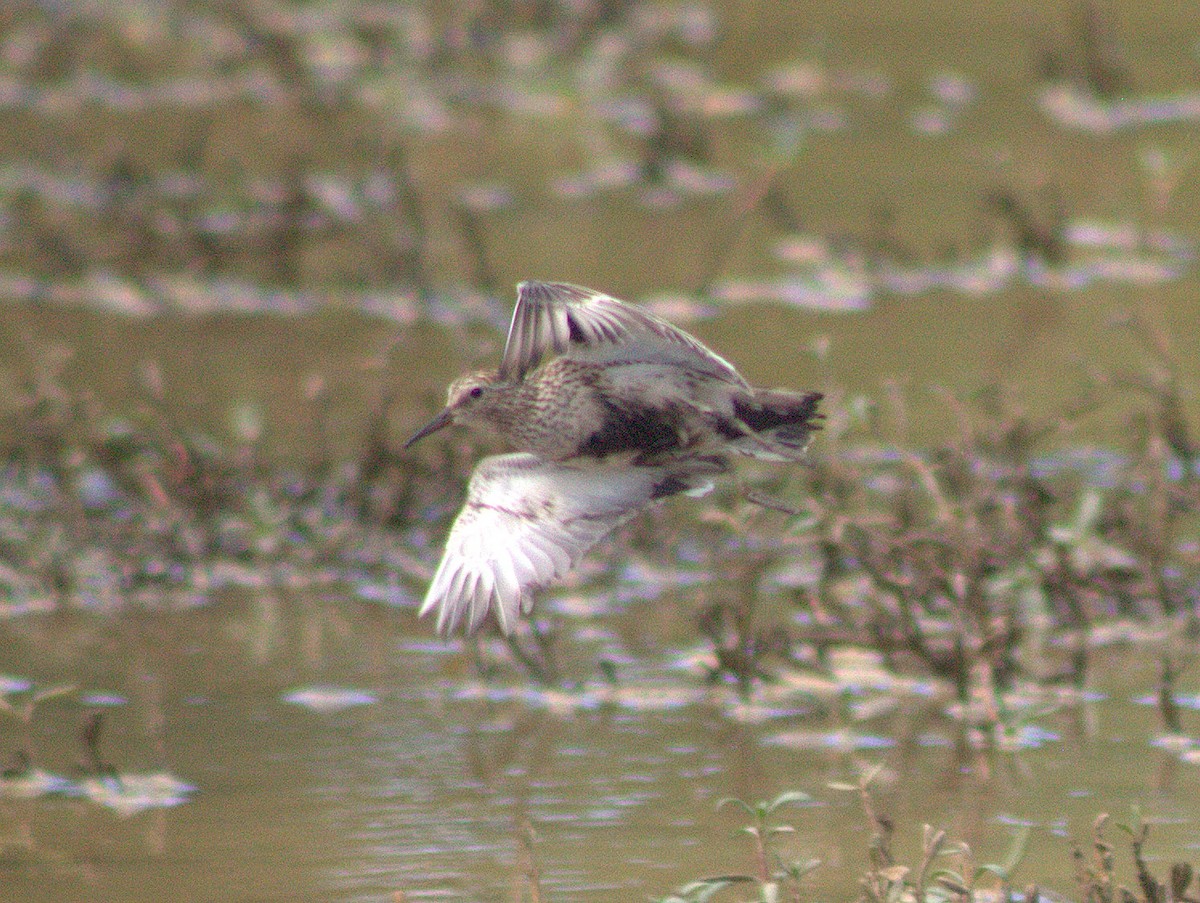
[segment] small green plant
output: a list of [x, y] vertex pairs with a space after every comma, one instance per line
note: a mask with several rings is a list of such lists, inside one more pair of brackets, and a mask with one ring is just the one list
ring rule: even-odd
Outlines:
[[748, 818], [748, 823], [738, 830], [753, 838], [755, 869], [754, 874], [733, 874], [708, 877], [683, 885], [672, 894], [661, 899], [658, 903], [703, 903], [714, 899], [718, 893], [732, 887], [752, 887], [757, 893], [750, 899], [756, 903], [777, 903], [788, 900], [799, 903], [801, 880], [821, 863], [815, 859], [788, 859], [776, 849], [774, 840], [782, 835], [794, 833], [794, 827], [776, 822], [776, 813], [785, 806], [805, 804], [812, 799], [807, 794], [797, 791], [786, 791], [768, 801], [759, 801], [753, 804], [731, 797], [721, 799], [716, 806], [718, 811], [729, 805], [741, 809]]
[[1144, 855], [1144, 849], [1149, 833], [1149, 825], [1143, 818], [1139, 808], [1134, 806], [1130, 823], [1118, 823], [1117, 828], [1129, 837], [1137, 879], [1136, 891], [1117, 882], [1114, 847], [1103, 835], [1109, 819], [1109, 814], [1101, 814], [1094, 821], [1092, 827], [1092, 853], [1090, 859], [1078, 845], [1074, 849], [1076, 876], [1084, 903], [1167, 903], [1172, 900], [1181, 903], [1197, 903], [1200, 899], [1200, 892], [1188, 892], [1194, 877], [1194, 868], [1186, 862], [1176, 862], [1171, 865], [1167, 882], [1161, 882], [1151, 872]]
[[881, 765], [866, 770], [854, 783], [830, 783], [831, 789], [857, 794], [872, 828], [867, 871], [860, 880], [859, 903], [946, 903], [976, 899], [981, 880], [994, 879], [999, 881], [999, 898], [1009, 902], [1012, 898], [1011, 879], [1027, 848], [1029, 829], [1018, 831], [1002, 862], [976, 865], [968, 844], [948, 842], [946, 830], [923, 825], [921, 860], [915, 867], [897, 861], [890, 847], [895, 825], [878, 811], [869, 789], [880, 770]]

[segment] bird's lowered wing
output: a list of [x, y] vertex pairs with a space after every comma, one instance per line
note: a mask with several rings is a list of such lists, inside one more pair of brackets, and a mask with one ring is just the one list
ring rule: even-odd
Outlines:
[[502, 632], [510, 633], [519, 616], [532, 608], [534, 591], [562, 578], [591, 547], [615, 528], [657, 499], [680, 492], [698, 492], [710, 485], [706, 477], [726, 469], [723, 459], [695, 458], [669, 466], [572, 467], [545, 461], [528, 453], [486, 457], [477, 467], [469, 485], [466, 503], [452, 526], [445, 549], [419, 613], [423, 616], [436, 608], [438, 633], [451, 633], [464, 619], [467, 632], [474, 632], [493, 609]]

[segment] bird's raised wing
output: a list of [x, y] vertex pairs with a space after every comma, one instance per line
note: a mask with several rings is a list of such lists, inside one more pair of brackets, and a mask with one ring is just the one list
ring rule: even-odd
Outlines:
[[568, 284], [527, 281], [518, 284], [518, 295], [500, 367], [501, 378], [521, 378], [549, 355], [558, 354], [584, 358], [599, 363], [612, 361], [686, 364], [716, 378], [727, 380], [739, 386], [747, 385], [733, 366], [693, 337], [658, 317], [628, 305], [613, 297], [582, 287]]
[[490, 610], [494, 610], [501, 630], [507, 634], [514, 628], [519, 615], [531, 611], [534, 591], [562, 578], [588, 550], [613, 529], [649, 505], [652, 500], [680, 492], [702, 490], [708, 483], [707, 476], [722, 471], [726, 464], [718, 459], [694, 459], [668, 467], [571, 467], [545, 461], [528, 453], [487, 457], [479, 463], [470, 481], [466, 503], [452, 526], [445, 549], [419, 613], [423, 616], [436, 608], [438, 633], [450, 633], [465, 619], [467, 632], [476, 630]]

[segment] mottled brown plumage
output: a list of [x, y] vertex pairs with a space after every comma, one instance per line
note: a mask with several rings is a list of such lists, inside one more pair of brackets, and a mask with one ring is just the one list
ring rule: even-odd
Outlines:
[[497, 436], [512, 448], [555, 462], [633, 453], [635, 463], [651, 464], [690, 454], [733, 452], [773, 460], [800, 460], [816, 423], [820, 394], [752, 388], [728, 362], [676, 327], [608, 296], [570, 285], [524, 282], [518, 288], [518, 301], [501, 365], [497, 370], [472, 373], [450, 384], [446, 409], [410, 440], [410, 444], [453, 422]]
[[438, 609], [438, 632], [449, 632], [465, 618], [468, 630], [474, 630], [491, 609], [505, 633], [531, 605], [533, 591], [563, 576], [604, 535], [657, 500], [678, 493], [701, 494], [711, 486], [710, 477], [728, 470], [729, 452], [776, 461], [802, 460], [812, 431], [818, 428], [820, 394], [750, 387], [733, 366], [691, 336], [660, 319], [603, 294], [568, 284], [525, 282], [518, 285], [518, 299], [501, 363], [496, 370], [471, 373], [450, 384], [446, 408], [408, 441], [408, 446], [453, 422], [496, 436], [518, 453], [489, 457], [479, 463], [420, 612]]

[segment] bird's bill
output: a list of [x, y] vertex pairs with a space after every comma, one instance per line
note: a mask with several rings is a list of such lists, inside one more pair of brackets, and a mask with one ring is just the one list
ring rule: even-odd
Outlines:
[[409, 439], [405, 444], [405, 449], [410, 447], [420, 440], [450, 424], [452, 420], [452, 414], [450, 408], [445, 408], [438, 415]]

